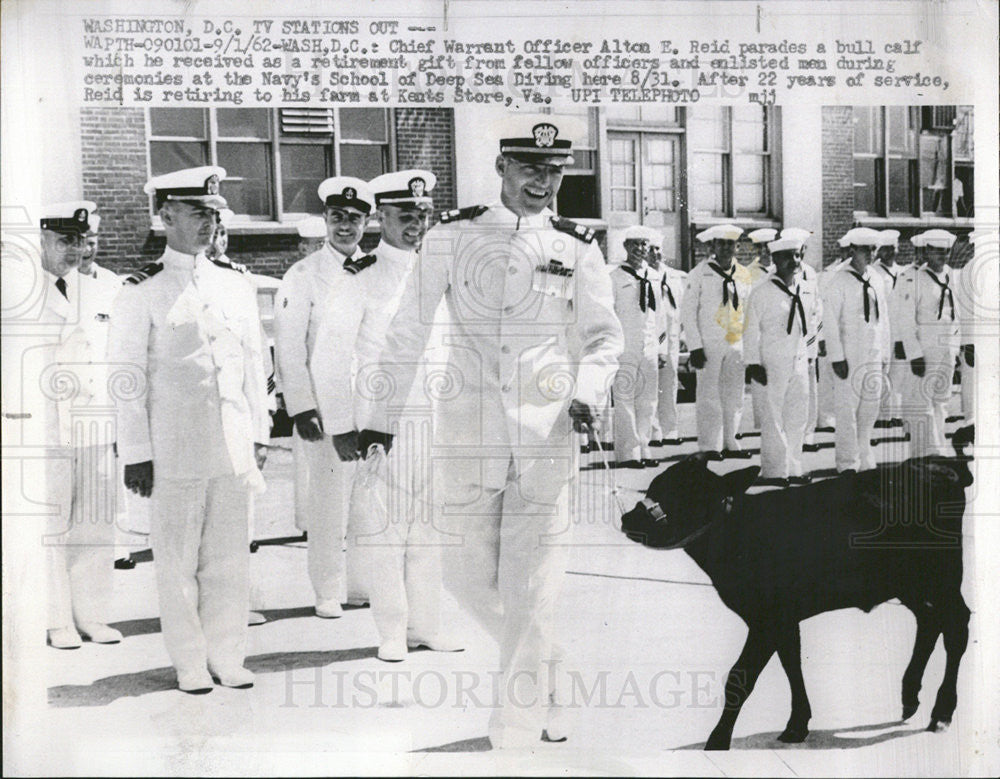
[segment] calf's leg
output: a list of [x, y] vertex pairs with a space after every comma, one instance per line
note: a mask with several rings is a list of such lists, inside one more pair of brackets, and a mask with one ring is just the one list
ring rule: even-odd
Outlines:
[[902, 680], [902, 719], [907, 720], [916, 713], [919, 705], [919, 694], [925, 669], [941, 632], [941, 627], [935, 609], [925, 604], [908, 604], [916, 619], [917, 627], [913, 653]]
[[943, 628], [943, 641], [947, 655], [944, 677], [936, 698], [928, 730], [939, 732], [946, 730], [951, 721], [957, 702], [957, 679], [960, 663], [967, 646], [969, 633], [968, 628], [970, 612], [960, 593], [956, 591], [953, 596], [939, 606]]
[[799, 624], [795, 624], [779, 636], [777, 650], [779, 658], [787, 676], [791, 690], [791, 714], [785, 729], [778, 737], [778, 740], [787, 743], [801, 743], [808, 736], [808, 723], [811, 717], [811, 711], [802, 675], [800, 635]]
[[705, 746], [705, 750], [725, 750], [729, 749], [734, 726], [742, 706], [752, 691], [761, 671], [775, 651], [775, 637], [773, 631], [751, 626], [743, 650], [728, 675], [725, 690], [724, 710], [718, 723], [711, 733]]

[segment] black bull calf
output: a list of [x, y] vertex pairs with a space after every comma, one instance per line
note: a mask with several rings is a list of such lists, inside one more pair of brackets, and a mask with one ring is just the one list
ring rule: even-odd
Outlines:
[[941, 633], [948, 658], [928, 730], [943, 730], [950, 722], [957, 703], [956, 684], [960, 661], [967, 645], [969, 612], [960, 592], [962, 576], [961, 524], [965, 505], [964, 487], [973, 481], [966, 462], [957, 458], [927, 458], [796, 488], [744, 495], [759, 471], [754, 467], [719, 476], [708, 469], [704, 458], [696, 455], [665, 470], [652, 481], [644, 499], [623, 517], [622, 530], [633, 540], [654, 548], [683, 548], [711, 579], [722, 601], [745, 621], [749, 630], [745, 645], [726, 682], [724, 712], [706, 744], [706, 749], [728, 749], [738, 714], [770, 656], [777, 652], [791, 687], [791, 714], [780, 741], [797, 743], [806, 739], [811, 713], [801, 670], [799, 621], [821, 613], [853, 606], [867, 611], [895, 597], [914, 613], [918, 627], [912, 657], [902, 679], [902, 711], [904, 720], [916, 713], [923, 672]]

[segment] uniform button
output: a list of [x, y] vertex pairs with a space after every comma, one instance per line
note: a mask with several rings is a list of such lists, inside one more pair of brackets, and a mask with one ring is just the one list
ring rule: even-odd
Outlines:
[[510, 347], [507, 345], [503, 345], [501, 348], [501, 352], [504, 354], [508, 354], [510, 351]]
[[509, 305], [504, 307], [503, 311], [508, 314], [512, 312], [514, 307]]
[[510, 275], [515, 275], [518, 271], [516, 267], [514, 266], [510, 266], [508, 271]]
[[509, 384], [504, 384], [501, 388], [503, 392], [509, 392], [511, 388]]

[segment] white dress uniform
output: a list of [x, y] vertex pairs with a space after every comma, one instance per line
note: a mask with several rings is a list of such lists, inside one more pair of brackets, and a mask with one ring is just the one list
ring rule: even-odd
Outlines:
[[[817, 350], [817, 401], [815, 427], [833, 427], [835, 414], [834, 409], [834, 388], [837, 380], [832, 370], [828, 350], [825, 356], [820, 357]], [[817, 273], [816, 282], [820, 300], [825, 301], [826, 290], [835, 274], [844, 267], [850, 264], [848, 260], [841, 259], [836, 261]], [[819, 341], [826, 342], [825, 326], [820, 328]]]
[[[751, 399], [753, 429], [761, 431], [766, 412], [765, 407], [767, 402], [765, 389], [755, 382], [751, 382], [748, 388]], [[773, 266], [764, 267], [760, 262], [759, 257], [754, 257], [751, 263], [745, 267], [750, 279], [751, 291], [758, 286], [771, 278]]]
[[822, 297], [819, 291], [818, 274], [812, 266], [802, 262], [796, 273], [796, 279], [803, 289], [809, 288], [812, 292], [814, 304], [812, 318], [809, 324], [809, 333], [806, 340], [808, 357], [812, 362], [808, 374], [808, 406], [806, 430], [804, 440], [806, 444], [813, 444], [813, 434], [818, 413], [819, 396], [818, 387], [819, 360], [818, 353], [819, 342], [822, 337]]
[[761, 476], [769, 478], [788, 478], [802, 475], [802, 445], [808, 421], [808, 398], [809, 348], [807, 343], [811, 325], [815, 321], [816, 291], [810, 286], [795, 282], [789, 288], [776, 276], [756, 286], [748, 297], [744, 346], [744, 363], [762, 365], [766, 370], [767, 384], [762, 386], [755, 382], [763, 399], [763, 414], [761, 420]]
[[241, 670], [245, 654], [248, 592], [248, 515], [251, 492], [263, 490], [263, 480], [254, 460], [254, 443], [268, 441], [267, 391], [261, 354], [259, 319], [246, 303], [246, 281], [235, 271], [217, 266], [202, 255], [182, 254], [168, 246], [159, 261], [163, 268], [134, 284], [127, 284], [115, 303], [109, 349], [110, 361], [131, 367], [134, 386], [118, 393], [120, 457], [125, 464], [153, 461], [151, 548], [154, 556], [162, 627], [166, 647], [184, 688], [184, 676], [196, 678], [208, 669], [222, 676]]
[[686, 272], [665, 265], [658, 286], [658, 313], [660, 317], [659, 356], [664, 363], [658, 370], [658, 399], [655, 419], [659, 432], [656, 439], [672, 441], [679, 439], [677, 401], [681, 327], [680, 310], [686, 285]]
[[591, 230], [556, 217], [547, 209], [536, 215], [519, 217], [499, 203], [449, 212], [427, 235], [419, 271], [411, 274], [380, 360], [396, 393], [380, 403], [375, 429], [393, 431], [388, 410], [402, 401], [411, 385], [439, 303], [443, 296], [449, 319], [444, 340], [450, 347], [447, 371], [452, 383], [435, 398], [433, 503], [440, 504], [442, 528], [454, 534], [456, 565], [446, 569], [446, 582], [500, 644], [502, 705], [493, 711], [489, 732], [493, 747], [538, 744], [546, 700], [546, 664], [560, 656], [553, 643], [552, 628], [572, 533], [569, 500], [576, 487], [579, 452], [567, 411], [573, 397], [601, 409], [623, 347], [622, 328], [615, 314], [611, 279]]
[[934, 454], [947, 454], [948, 446], [944, 435], [948, 404], [952, 393], [952, 381], [960, 338], [960, 322], [953, 289], [952, 269], [945, 266], [939, 274], [926, 265], [900, 278], [903, 313], [911, 333], [915, 333], [912, 357], [908, 349], [907, 358], [924, 357], [926, 374], [921, 378], [910, 373], [902, 401], [911, 439], [911, 457], [917, 457]]
[[742, 355], [742, 342], [744, 322], [744, 305], [751, 288], [748, 270], [734, 261], [732, 268], [723, 269], [718, 266], [714, 256], [699, 263], [689, 272], [681, 309], [681, 319], [688, 350], [703, 349], [707, 360], [704, 368], [697, 372], [696, 411], [699, 449], [703, 451], [740, 450], [736, 435], [739, 431], [744, 399], [744, 365]]
[[348, 599], [361, 597], [354, 557], [345, 558], [344, 548], [351, 482], [355, 463], [340, 461], [332, 444], [332, 434], [346, 432], [351, 428], [338, 429], [335, 422], [324, 419], [319, 397], [325, 390], [316, 379], [314, 371], [317, 360], [327, 360], [325, 353], [316, 352], [317, 334], [326, 313], [326, 298], [336, 283], [361, 265], [367, 266], [375, 259], [358, 248], [349, 259], [327, 243], [317, 251], [291, 266], [285, 275], [276, 295], [275, 318], [275, 353], [288, 417], [314, 409], [320, 414], [324, 435], [320, 441], [303, 441], [295, 430], [297, 452], [302, 454], [306, 470], [308, 546], [308, 572], [318, 603], [345, 603]]
[[[995, 338], [995, 330], [991, 330], [991, 322], [995, 323], [998, 318], [997, 300], [989, 291], [999, 289], [998, 278], [997, 246], [998, 236], [996, 232], [977, 232], [969, 236], [969, 241], [975, 244], [976, 253], [957, 274], [952, 284], [959, 313], [962, 346], [972, 346], [978, 353], [987, 348], [988, 338]], [[961, 395], [964, 424], [970, 424], [976, 420], [976, 367], [968, 363], [968, 354], [963, 354], [961, 365]]]
[[880, 261], [870, 265], [873, 272], [879, 276], [887, 293], [892, 351], [887, 378], [888, 387], [883, 400], [880, 417], [887, 420], [902, 417], [902, 395], [911, 375], [910, 360], [919, 355], [919, 350], [915, 348], [916, 331], [911, 322], [907, 322], [905, 314], [906, 306], [902, 304], [903, 291], [907, 286], [902, 277], [912, 273], [912, 268], [892, 262], [888, 265]]
[[625, 342], [614, 384], [614, 449], [616, 462], [651, 460], [649, 445], [652, 436], [652, 421], [655, 413], [658, 393], [658, 378], [657, 357], [659, 350], [659, 321], [657, 296], [653, 286], [656, 276], [645, 263], [639, 270], [623, 263], [610, 272], [615, 300], [615, 312], [622, 326]]
[[828, 284], [823, 304], [824, 330], [829, 364], [845, 360], [849, 363], [847, 379], [834, 378], [834, 405], [836, 424], [836, 465], [838, 470], [867, 470], [875, 467], [875, 461], [871, 451], [870, 438], [881, 402], [883, 387], [883, 363], [889, 361], [890, 343], [888, 305], [881, 280], [868, 268], [860, 275], [849, 264], [834, 274]]

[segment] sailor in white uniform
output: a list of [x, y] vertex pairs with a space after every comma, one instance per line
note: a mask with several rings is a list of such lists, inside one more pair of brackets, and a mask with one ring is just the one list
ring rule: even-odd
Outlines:
[[[746, 234], [752, 246], [749, 262], [744, 266], [750, 275], [751, 289], [774, 274], [774, 266], [769, 251], [768, 244], [778, 237], [776, 228], [758, 228]], [[765, 412], [766, 392], [761, 384], [754, 382], [749, 382], [747, 386], [751, 397], [752, 422], [754, 430], [760, 431]]]
[[[658, 400], [655, 418], [658, 430], [654, 432], [656, 446], [675, 446], [681, 443], [678, 427], [678, 413], [677, 404], [679, 359], [682, 328], [680, 316], [680, 310], [686, 285], [686, 273], [669, 265], [661, 259], [660, 278], [657, 291], [658, 295], [657, 311], [660, 319], [658, 366]], [[664, 237], [660, 240], [664, 242], [669, 238]], [[662, 259], [662, 242], [660, 254]]]
[[204, 166], [156, 176], [145, 184], [162, 221], [167, 245], [160, 260], [129, 279], [114, 305], [109, 350], [110, 362], [132, 368], [132, 392], [118, 394], [119, 425], [118, 448], [123, 463], [125, 487], [152, 498], [151, 546], [154, 558], [163, 636], [182, 691], [193, 693], [211, 692], [213, 678], [225, 687], [252, 687], [254, 675], [243, 666], [246, 651], [249, 553], [248, 517], [251, 494], [265, 487], [258, 467], [268, 442], [267, 392], [261, 350], [259, 313], [246, 300], [247, 282], [238, 271], [214, 264], [204, 255], [216, 228], [217, 210], [227, 205], [218, 191], [226, 171], [216, 166]]

